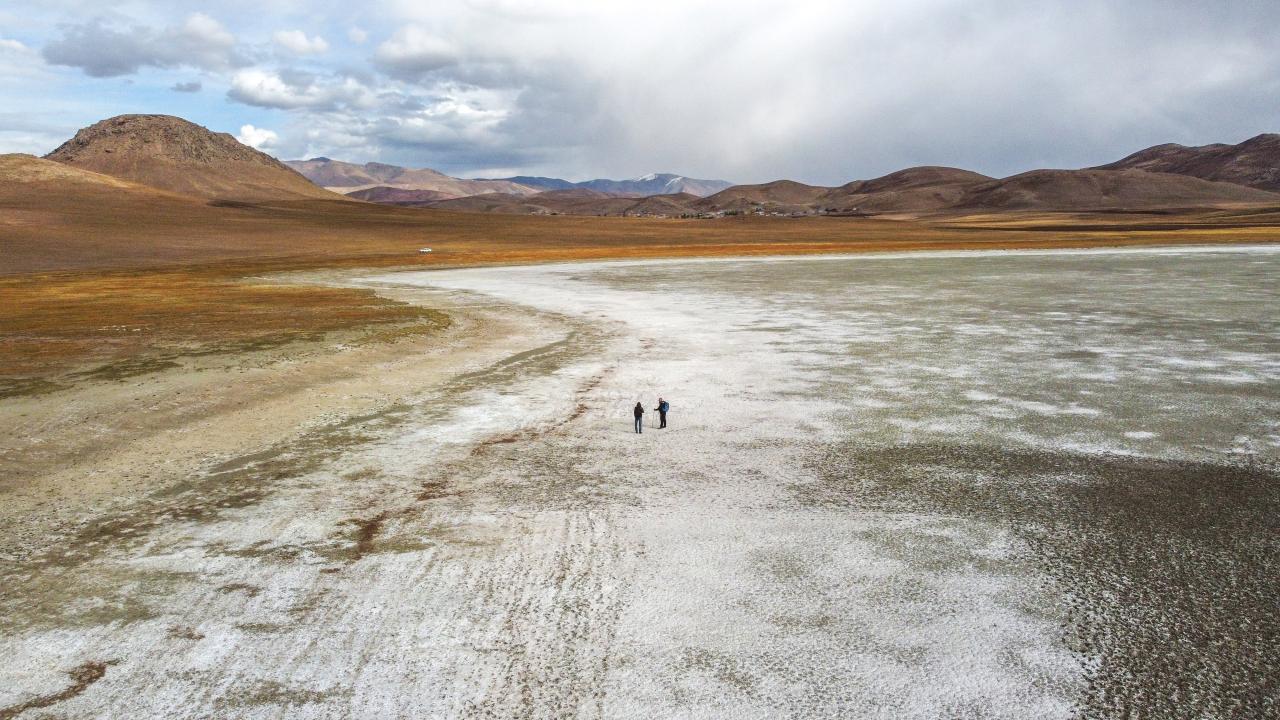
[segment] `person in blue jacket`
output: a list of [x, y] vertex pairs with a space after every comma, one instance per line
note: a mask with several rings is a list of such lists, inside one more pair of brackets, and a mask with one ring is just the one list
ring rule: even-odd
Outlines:
[[669, 403], [660, 396], [658, 399], [658, 404], [655, 409], [659, 414], [660, 423], [659, 428], [667, 428], [667, 413], [670, 407]]

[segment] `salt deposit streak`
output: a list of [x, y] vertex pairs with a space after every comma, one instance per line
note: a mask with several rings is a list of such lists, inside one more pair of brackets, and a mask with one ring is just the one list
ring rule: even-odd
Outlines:
[[[800, 320], [823, 295], [807, 296], [805, 304], [784, 305], [742, 295], [671, 288], [660, 264], [635, 266], [601, 265], [467, 271], [416, 276], [427, 283], [536, 305], [541, 310], [586, 317], [607, 317], [624, 325], [613, 345], [618, 366], [601, 389], [611, 411], [571, 441], [579, 451], [588, 447], [593, 481], [622, 481], [638, 499], [612, 522], [637, 563], [614, 635], [614, 664], [605, 679], [606, 715], [637, 717], [734, 714], [748, 717], [870, 715], [892, 710], [897, 717], [932, 717], [978, 706], [994, 717], [1067, 716], [1079, 674], [1077, 660], [1058, 644], [1052, 600], [1028, 591], [1029, 571], [1015, 556], [993, 566], [988, 557], [1011, 540], [999, 529], [947, 519], [796, 509], [787, 489], [809, 482], [802, 455], [818, 437], [836, 437], [857, 396], [830, 397], [821, 387], [829, 378], [830, 317], [818, 316], [804, 328]], [[618, 433], [634, 398], [651, 405], [658, 393], [673, 399], [672, 428], [638, 437]], [[823, 362], [800, 365], [796, 360], [816, 352]]]

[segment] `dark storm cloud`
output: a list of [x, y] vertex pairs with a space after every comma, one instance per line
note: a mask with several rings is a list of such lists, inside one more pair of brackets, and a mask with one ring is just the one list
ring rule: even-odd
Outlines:
[[[952, 164], [1001, 175], [1041, 166], [1075, 167], [1101, 163], [1155, 142], [1234, 141], [1279, 126], [1280, 47], [1271, 30], [1280, 23], [1280, 3], [1105, 2], [1100, 0], [1027, 3], [998, 0], [927, 0], [899, 3], [742, 1], [728, 14], [720, 2], [653, 2], [643, 14], [612, 6], [508, 1], [447, 10], [400, 8], [411, 21], [380, 45], [374, 63], [390, 77], [429, 91], [444, 82], [508, 91], [500, 122], [481, 140], [524, 149], [524, 157], [560, 161], [560, 172], [621, 175], [663, 170], [757, 182], [782, 177], [834, 184], [918, 164]], [[477, 162], [490, 162], [492, 146], [476, 147]]]

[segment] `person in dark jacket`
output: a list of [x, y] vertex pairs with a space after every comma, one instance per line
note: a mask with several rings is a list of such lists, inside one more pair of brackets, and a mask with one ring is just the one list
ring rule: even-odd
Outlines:
[[643, 417], [645, 410], [641, 402], [637, 402], [634, 408], [634, 412], [635, 433], [642, 433]]
[[669, 409], [669, 403], [660, 396], [658, 399], [658, 403], [655, 409], [659, 414], [660, 422], [659, 428], [667, 428], [667, 413]]

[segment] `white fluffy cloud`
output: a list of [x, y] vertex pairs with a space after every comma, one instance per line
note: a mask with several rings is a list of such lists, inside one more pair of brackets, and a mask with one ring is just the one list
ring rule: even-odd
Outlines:
[[236, 139], [243, 144], [262, 150], [274, 147], [279, 142], [279, 135], [275, 132], [271, 130], [263, 128], [258, 128], [251, 124], [245, 124], [240, 128], [240, 132], [236, 135]]
[[319, 155], [359, 161], [382, 159], [413, 165], [428, 165], [449, 170], [464, 168], [471, 170], [514, 167], [529, 162], [529, 155], [504, 128], [516, 103], [513, 91], [456, 86], [450, 89], [439, 88], [428, 96], [385, 87], [364, 97], [365, 103], [359, 106], [338, 104], [325, 110], [297, 109], [291, 113], [275, 150], [280, 157], [308, 157]]
[[285, 70], [269, 71], [254, 68], [237, 72], [232, 78], [228, 95], [231, 99], [254, 106], [287, 110], [307, 109], [316, 110], [334, 110], [340, 107], [360, 107], [369, 105], [373, 99], [373, 93], [359, 81], [350, 77], [319, 77], [309, 73]]
[[[49, 109], [40, 107], [40, 103], [46, 99], [54, 74], [38, 53], [20, 41], [11, 39], [0, 39], [0, 94], [6, 98], [6, 109], [18, 111], [29, 119], [30, 125], [27, 129], [47, 136], [54, 130], [47, 125], [47, 118], [35, 119], [50, 114]], [[22, 145], [0, 142], [0, 152], [7, 152], [14, 147], [29, 152], [31, 145], [24, 149]], [[23, 89], [30, 93], [31, 98], [23, 97]], [[6, 133], [8, 129], [0, 125], [0, 133]], [[29, 133], [22, 137], [31, 137]], [[64, 120], [57, 125], [63, 125]]]
[[298, 55], [309, 55], [327, 52], [330, 45], [319, 35], [310, 38], [303, 30], [282, 30], [273, 33], [273, 40], [276, 45]]

